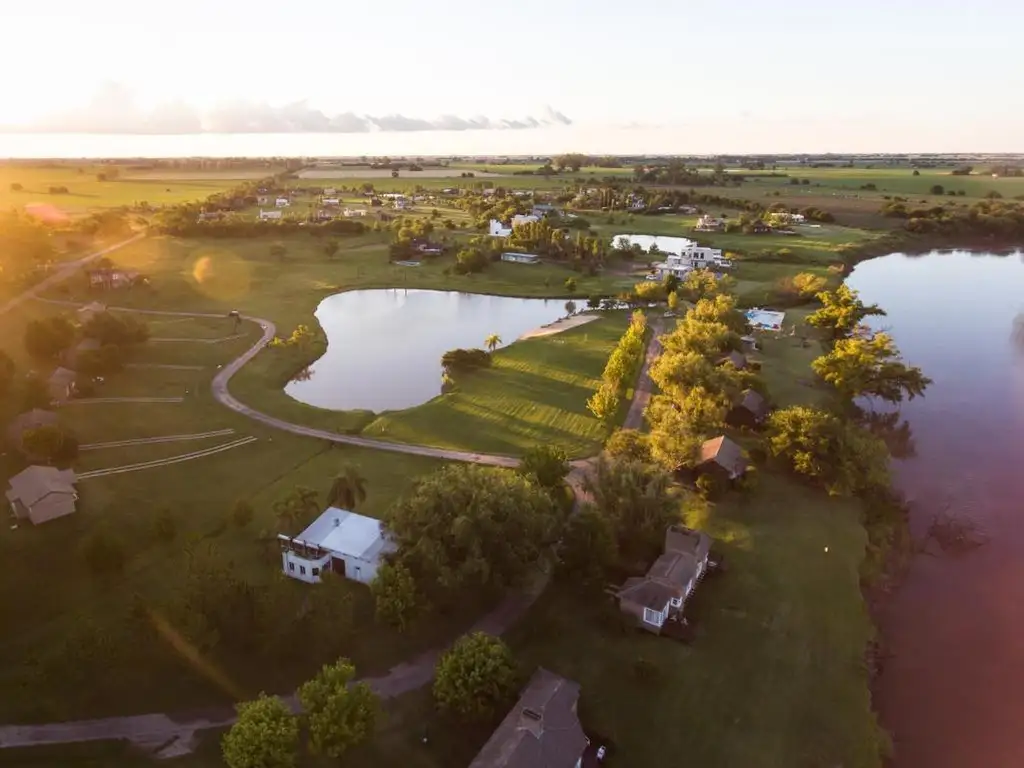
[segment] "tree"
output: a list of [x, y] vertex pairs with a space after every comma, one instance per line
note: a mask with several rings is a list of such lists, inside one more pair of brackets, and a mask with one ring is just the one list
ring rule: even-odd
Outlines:
[[923, 394], [931, 380], [923, 374], [920, 368], [906, 365], [902, 360], [893, 340], [888, 334], [878, 333], [868, 337], [857, 337], [840, 339], [835, 342], [831, 351], [813, 361], [812, 369], [849, 401], [860, 396], [876, 397], [890, 403], [900, 403], [905, 396], [911, 400]]
[[46, 408], [50, 406], [51, 399], [47, 383], [35, 373], [31, 373], [25, 378], [22, 395], [22, 410], [31, 410], [37, 408]]
[[486, 347], [489, 352], [493, 353], [498, 346], [502, 344], [502, 339], [498, 334], [492, 333], [487, 336], [484, 341]]
[[325, 256], [329, 259], [333, 259], [337, 254], [340, 248], [339, 242], [336, 239], [332, 238], [324, 242], [323, 249]]
[[23, 191], [23, 185], [20, 183], [12, 182], [9, 187], [11, 192], [18, 192]]
[[510, 649], [500, 639], [482, 632], [476, 632], [462, 637], [443, 655], [437, 664], [433, 689], [434, 698], [441, 708], [466, 720], [487, 720], [515, 693], [518, 681], [518, 674]]
[[378, 620], [404, 630], [416, 610], [418, 603], [417, 589], [411, 572], [401, 562], [391, 563], [385, 562], [379, 566], [375, 577], [369, 586], [375, 601], [376, 616]]
[[327, 496], [327, 505], [339, 507], [348, 510], [353, 510], [366, 499], [366, 480], [360, 473], [358, 468], [347, 464], [335, 477]]
[[603, 515], [591, 504], [584, 504], [578, 512], [572, 516], [558, 548], [559, 565], [563, 573], [573, 581], [586, 584], [602, 582], [606, 569], [614, 562], [616, 554], [616, 542], [614, 533], [607, 517]]
[[587, 300], [587, 308], [593, 310], [598, 310], [601, 305], [601, 296], [590, 296]]
[[866, 305], [861, 302], [856, 291], [850, 288], [844, 283], [833, 291], [820, 292], [817, 296], [823, 306], [806, 318], [809, 325], [827, 330], [834, 340], [849, 337], [868, 316], [883, 316], [887, 313], [876, 304]]
[[570, 277], [565, 280], [564, 284], [565, 290], [571, 294], [575, 292], [577, 287], [577, 282], [575, 278]]
[[262, 693], [254, 701], [241, 703], [236, 706], [239, 717], [222, 739], [222, 753], [228, 768], [290, 768], [295, 765], [299, 738], [299, 727], [297, 719], [280, 698]]
[[652, 459], [667, 471], [672, 471], [693, 466], [700, 446], [703, 441], [703, 436], [693, 430], [684, 413], [666, 398], [655, 397], [648, 408], [645, 415], [651, 427], [649, 442]]
[[313, 752], [337, 759], [352, 747], [367, 740], [373, 733], [379, 712], [379, 702], [369, 685], [363, 682], [350, 684], [355, 674], [355, 669], [348, 659], [343, 658], [332, 664], [325, 665], [315, 677], [302, 685], [298, 691], [298, 697], [303, 707], [305, 720], [308, 725], [310, 745]]
[[568, 473], [570, 469], [565, 451], [552, 445], [542, 444], [531, 447], [525, 452], [518, 469], [521, 474], [534, 477], [541, 486], [550, 491], [561, 486], [564, 478]]
[[82, 328], [84, 336], [98, 340], [103, 345], [127, 345], [145, 342], [149, 337], [149, 329], [145, 322], [130, 315], [118, 315], [108, 312], [102, 312], [93, 316]]
[[36, 428], [26, 430], [22, 436], [22, 445], [25, 452], [28, 456], [50, 462], [72, 461], [78, 454], [78, 443], [75, 438], [56, 425], [43, 425]]
[[889, 454], [882, 440], [851, 421], [845, 421], [828, 412], [798, 406], [775, 411], [769, 416], [766, 443], [769, 454], [781, 460], [793, 471], [819, 482], [833, 495], [845, 495], [888, 486], [889, 480]]
[[13, 379], [15, 371], [15, 366], [13, 361], [9, 355], [4, 351], [0, 349], [0, 396], [6, 395], [10, 389], [10, 385]]
[[667, 304], [669, 311], [673, 312], [677, 312], [679, 304], [679, 298], [678, 294], [674, 291], [667, 294]]
[[671, 478], [668, 473], [653, 465], [601, 456], [598, 460], [593, 472], [587, 476], [585, 486], [597, 509], [608, 521], [614, 534], [619, 551], [631, 559], [648, 556], [662, 541], [666, 527], [676, 520], [678, 501], [670, 494]]
[[930, 193], [933, 195], [944, 195], [945, 191], [943, 186], [939, 184], [934, 184], [930, 189]]
[[385, 521], [398, 546], [398, 558], [413, 574], [417, 584], [436, 602], [469, 590], [500, 589], [521, 582], [534, 568], [561, 533], [561, 514], [548, 493], [538, 485], [513, 472], [476, 465], [460, 465], [446, 467], [421, 479], [409, 496], [389, 509]]
[[317, 492], [307, 487], [298, 486], [286, 496], [277, 500], [273, 506], [274, 512], [281, 527], [292, 531], [300, 526], [304, 527], [306, 521], [318, 512], [320, 508]]
[[272, 243], [269, 250], [271, 258], [279, 261], [283, 261], [287, 254], [287, 248], [281, 243]]
[[609, 424], [617, 415], [621, 400], [617, 387], [606, 380], [586, 403], [589, 411], [600, 421]]
[[726, 277], [718, 278], [712, 271], [699, 269], [690, 271], [679, 285], [678, 291], [683, 298], [691, 302], [696, 302], [704, 298], [712, 298], [721, 293], [729, 293], [734, 283], [733, 278]]
[[570, 300], [565, 303], [564, 307], [568, 316], [570, 316], [576, 313], [577, 306], [575, 302]]
[[45, 361], [52, 360], [72, 344], [75, 336], [75, 328], [67, 318], [60, 316], [43, 319], [33, 320], [28, 323], [25, 330], [24, 343], [26, 351], [34, 358]]
[[630, 461], [651, 462], [652, 458], [649, 438], [646, 434], [634, 429], [618, 429], [610, 437], [605, 445], [604, 451], [611, 457]]

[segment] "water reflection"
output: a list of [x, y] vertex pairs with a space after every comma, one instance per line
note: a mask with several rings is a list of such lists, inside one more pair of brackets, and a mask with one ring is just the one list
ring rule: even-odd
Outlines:
[[565, 314], [565, 299], [529, 299], [439, 291], [389, 289], [350, 291], [325, 298], [315, 312], [328, 340], [327, 353], [288, 383], [284, 391], [301, 402], [329, 409], [385, 411], [407, 408], [427, 402], [442, 392], [441, 354], [453, 348], [483, 348], [485, 337], [496, 333], [507, 345], [528, 331], [552, 322]]
[[858, 420], [875, 435], [884, 441], [892, 457], [898, 460], [914, 458], [917, 454], [911, 426], [908, 420], [902, 418], [900, 411], [893, 411], [885, 412], [859, 410]]

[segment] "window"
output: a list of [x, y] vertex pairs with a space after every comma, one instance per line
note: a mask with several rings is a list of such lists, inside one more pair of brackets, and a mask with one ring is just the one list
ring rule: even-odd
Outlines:
[[677, 608], [682, 605], [682, 598], [671, 598], [670, 602], [671, 606]]
[[662, 626], [664, 622], [664, 617], [663, 613], [646, 607], [645, 606], [643, 614], [643, 621], [658, 627]]
[[294, 572], [295, 568], [295, 564], [291, 562], [289, 562], [288, 565], [289, 571], [290, 571]]
[[312, 568], [312, 576], [316, 576], [320, 575], [320, 568], [316, 567]]
[[301, 575], [305, 575], [306, 574], [306, 570], [305, 566], [300, 566], [300, 573]]

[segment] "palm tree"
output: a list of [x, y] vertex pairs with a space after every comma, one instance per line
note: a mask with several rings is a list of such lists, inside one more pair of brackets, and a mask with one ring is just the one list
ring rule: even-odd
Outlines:
[[497, 346], [501, 345], [502, 341], [501, 337], [497, 334], [490, 334], [485, 338], [484, 342], [489, 352], [493, 352]]
[[366, 499], [366, 480], [360, 473], [358, 468], [350, 465], [344, 465], [333, 481], [327, 499], [328, 505], [352, 510]]

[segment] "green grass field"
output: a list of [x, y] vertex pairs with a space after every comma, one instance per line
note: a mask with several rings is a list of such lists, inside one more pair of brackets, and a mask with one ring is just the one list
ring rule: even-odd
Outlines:
[[[73, 466], [78, 473], [182, 455], [250, 435], [258, 441], [223, 453], [171, 466], [79, 481], [79, 510], [71, 517], [36, 528], [26, 524], [0, 533], [0, 554], [9, 565], [0, 585], [0, 654], [11, 663], [0, 664], [0, 721], [49, 720], [153, 711], [231, 702], [234, 696], [213, 683], [157, 637], [142, 643], [122, 626], [131, 606], [157, 607], [181, 587], [189, 553], [212, 546], [235, 571], [259, 587], [279, 577], [278, 549], [266, 543], [279, 531], [272, 504], [299, 484], [315, 489], [323, 500], [332, 478], [344, 463], [356, 464], [367, 479], [369, 495], [360, 512], [378, 516], [421, 475], [440, 465], [430, 459], [346, 448], [265, 428], [216, 404], [208, 389], [218, 365], [235, 357], [259, 335], [255, 326], [243, 326], [244, 337], [216, 346], [200, 342], [222, 332], [215, 321], [157, 319], [151, 332], [197, 341], [146, 345], [132, 362], [203, 364], [203, 371], [130, 369], [108, 376], [96, 396], [183, 396], [183, 403], [71, 404], [59, 409], [60, 420], [83, 444], [234, 428], [234, 435], [181, 443], [122, 447], [83, 452]], [[421, 648], [450, 639], [472, 616], [435, 617], [416, 634], [402, 635], [375, 625], [368, 589], [351, 584], [357, 619], [353, 635], [340, 640], [333, 652], [351, 655], [365, 674], [379, 672]], [[207, 658], [239, 690], [252, 694], [262, 689], [286, 691], [326, 659], [311, 657], [269, 666], [235, 657]], [[47, 677], [44, 685], [34, 683], [34, 661], [53, 658], [84, 620], [94, 625], [103, 643], [77, 657], [74, 674]], [[84, 559], [84, 543], [99, 532], [118, 539], [125, 554], [124, 570], [114, 578], [95, 576]], [[4, 329], [23, 326], [27, 317], [54, 314], [58, 307], [32, 302], [3, 317]], [[244, 530], [230, 522], [229, 512], [238, 500], [248, 500], [256, 513]], [[165, 513], [175, 522], [175, 539], [169, 544], [155, 539], [154, 519]], [[10, 452], [2, 458], [4, 477], [21, 468]], [[20, 345], [20, 336], [4, 333], [4, 346], [14, 350]], [[5, 411], [17, 412], [16, 398], [4, 399]], [[60, 567], [38, 567], [60, 553]], [[303, 585], [294, 584], [295, 600], [300, 602]], [[194, 356], [183, 355], [184, 347], [193, 347]]]
[[[666, 755], [675, 755], [681, 763], [712, 767], [788, 768], [795, 766], [877, 767], [878, 739], [862, 658], [872, 631], [859, 590], [859, 568], [866, 540], [856, 504], [831, 501], [785, 477], [762, 472], [760, 486], [747, 497], [734, 496], [686, 519], [714, 536], [728, 557], [729, 571], [702, 584], [693, 611], [700, 632], [693, 646], [621, 627], [617, 607], [602, 591], [581, 592], [565, 584], [549, 590], [511, 639], [526, 668], [541, 664], [582, 684], [581, 713], [585, 724], [614, 743], [616, 764], [627, 768], [662, 764]], [[641, 679], [634, 666], [642, 658], [656, 667], [654, 679]]]
[[[132, 176], [127, 173], [112, 181], [98, 181], [97, 174], [110, 169], [86, 163], [78, 167], [63, 164], [47, 167], [0, 164], [0, 209], [16, 208], [23, 209], [35, 206], [48, 206], [71, 217], [101, 209], [135, 205], [143, 202], [157, 206], [204, 199], [214, 194], [235, 187], [243, 177], [236, 174], [201, 173], [177, 174], [170, 171], [163, 173], [154, 172]], [[67, 186], [68, 194], [49, 194], [49, 188]], [[24, 188], [19, 191], [13, 190], [11, 184], [19, 184]]]
[[456, 381], [456, 389], [423, 405], [403, 411], [381, 415], [362, 431], [367, 437], [502, 454], [521, 454], [525, 449], [542, 444], [562, 447], [572, 458], [596, 454], [607, 435], [607, 429], [587, 410], [586, 401], [600, 385], [601, 371], [629, 321], [624, 313], [615, 313], [588, 324], [554, 335], [517, 342], [496, 352], [492, 368], [473, 372]]

